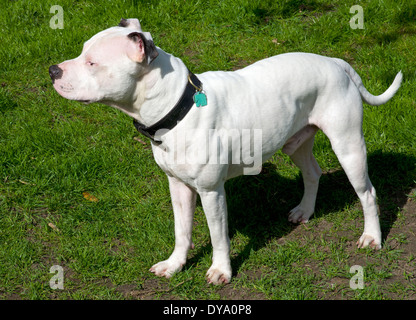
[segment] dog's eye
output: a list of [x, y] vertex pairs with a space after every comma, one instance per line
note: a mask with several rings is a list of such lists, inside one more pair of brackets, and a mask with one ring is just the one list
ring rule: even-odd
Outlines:
[[93, 66], [97, 64], [91, 61], [87, 61], [87, 65], [92, 66]]

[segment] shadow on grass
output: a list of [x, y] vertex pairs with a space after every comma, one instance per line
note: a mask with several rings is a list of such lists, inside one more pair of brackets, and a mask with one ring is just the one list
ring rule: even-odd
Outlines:
[[[289, 211], [300, 202], [303, 192], [303, 182], [300, 175], [295, 179], [288, 179], [279, 175], [275, 164], [265, 162], [262, 172], [255, 176], [241, 176], [227, 182], [226, 187], [229, 218], [229, 234], [231, 239], [238, 232], [248, 236], [249, 242], [236, 256], [232, 257], [232, 266], [234, 274], [249, 256], [251, 251], [256, 251], [264, 247], [270, 240], [283, 237], [291, 232], [297, 226], [287, 221]], [[397, 218], [398, 208], [402, 208], [406, 204], [408, 192], [414, 187], [416, 176], [415, 163], [416, 157], [395, 153], [385, 153], [378, 151], [368, 155], [369, 174], [373, 184], [376, 188], [381, 212], [380, 222], [384, 241], [387, 237], [393, 225]], [[321, 178], [316, 207], [317, 211], [324, 215], [340, 210], [357, 202], [358, 198], [342, 169], [326, 173]], [[212, 250], [210, 243], [200, 249], [190, 260], [190, 264], [197, 262], [200, 258]]]
[[416, 157], [408, 155], [396, 153], [384, 153], [381, 151], [377, 151], [369, 155], [368, 159], [369, 167], [369, 174], [372, 181], [376, 188], [378, 199], [378, 203], [380, 207], [380, 221], [383, 241], [386, 239], [397, 217], [398, 212], [404, 207], [408, 199], [408, 195], [415, 186], [416, 182]]

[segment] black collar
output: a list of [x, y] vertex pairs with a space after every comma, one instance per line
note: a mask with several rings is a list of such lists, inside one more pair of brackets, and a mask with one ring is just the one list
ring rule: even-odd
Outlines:
[[155, 137], [156, 132], [161, 129], [167, 129], [169, 130], [175, 127], [180, 120], [182, 120], [189, 111], [194, 104], [193, 98], [196, 92], [201, 90], [197, 90], [198, 88], [202, 88], [202, 84], [196, 76], [190, 72], [189, 73], [188, 81], [183, 93], [181, 97], [177, 103], [169, 113], [160, 120], [154, 124], [148, 127], [138, 121], [139, 120], [134, 119], [133, 123], [137, 130], [144, 135], [150, 138], [153, 142], [157, 143], [161, 143], [160, 137]]

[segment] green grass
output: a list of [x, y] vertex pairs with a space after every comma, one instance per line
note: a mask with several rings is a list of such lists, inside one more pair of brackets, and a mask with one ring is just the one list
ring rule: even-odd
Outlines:
[[[351, 30], [349, 9], [357, 1], [297, 0], [273, 1], [262, 0], [198, 1], [167, 0], [157, 1], [3, 1], [0, 16], [1, 43], [0, 50], [0, 299], [133, 299], [150, 298], [215, 299], [242, 298], [277, 299], [415, 299], [416, 284], [415, 236], [416, 208], [415, 204], [416, 156], [416, 7], [414, 1], [359, 1], [364, 10], [364, 30]], [[290, 51], [303, 51], [343, 58], [357, 70], [370, 92], [378, 95], [388, 87], [400, 69], [404, 75], [403, 84], [396, 96], [387, 104], [379, 107], [365, 106], [364, 133], [367, 141], [370, 177], [377, 190], [382, 214], [381, 221], [385, 242], [382, 251], [359, 250], [354, 247], [363, 227], [361, 207], [325, 136], [321, 132], [317, 136], [314, 153], [323, 170], [315, 215], [308, 225], [295, 227], [287, 222], [287, 212], [301, 200], [303, 185], [298, 169], [280, 151], [267, 163], [261, 175], [239, 177], [227, 183], [227, 187], [234, 277], [231, 285], [216, 287], [206, 284], [204, 276], [210, 265], [212, 252], [206, 221], [199, 202], [195, 216], [194, 239], [195, 246], [183, 271], [169, 280], [157, 278], [147, 271], [155, 263], [168, 257], [174, 245], [173, 220], [167, 178], [154, 162], [150, 148], [133, 139], [138, 134], [127, 116], [109, 107], [96, 104], [87, 106], [61, 98], [53, 89], [48, 74], [48, 66], [79, 55], [83, 43], [98, 31], [117, 24], [121, 18], [140, 18], [143, 29], [152, 33], [156, 45], [181, 58], [194, 73], [212, 70], [234, 70], [266, 57]], [[349, 288], [350, 268], [353, 264], [363, 266], [365, 273], [365, 289], [355, 291]], [[64, 269], [64, 290], [52, 290], [49, 285], [51, 265], [61, 265]], [[49, 8], [57, 3], [64, 8], [64, 30], [51, 29]], [[85, 192], [96, 197], [98, 202], [84, 199]]]

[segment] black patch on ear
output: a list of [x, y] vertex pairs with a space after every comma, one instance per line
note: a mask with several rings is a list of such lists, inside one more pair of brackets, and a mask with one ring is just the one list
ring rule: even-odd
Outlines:
[[142, 41], [143, 42], [145, 51], [147, 64], [150, 64], [159, 54], [153, 41], [146, 39], [144, 35], [142, 33], [138, 32], [133, 32], [128, 35], [128, 38], [134, 41], [134, 42], [138, 42], [139, 40], [139, 36]]
[[128, 23], [127, 19], [122, 18], [119, 24], [117, 25], [120, 27], [127, 27], [129, 23]]

